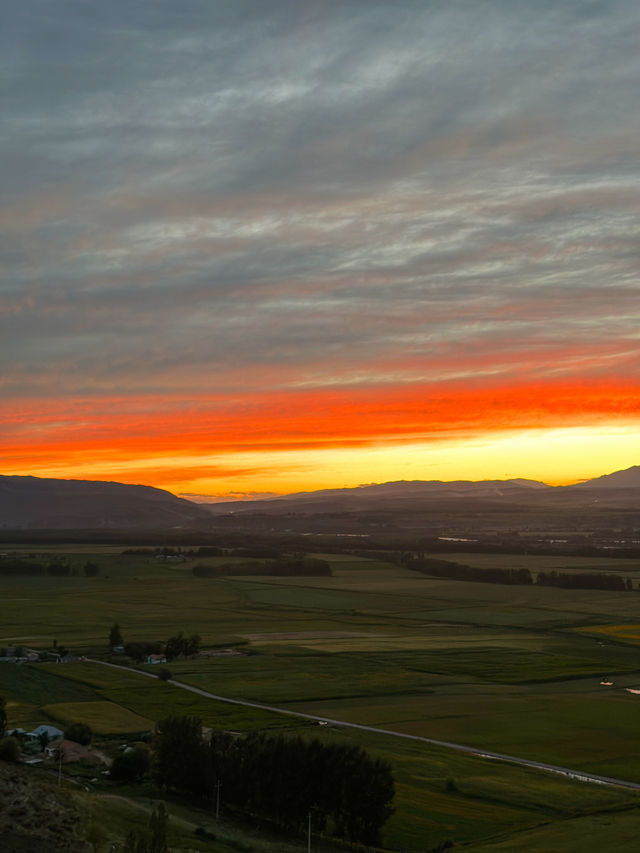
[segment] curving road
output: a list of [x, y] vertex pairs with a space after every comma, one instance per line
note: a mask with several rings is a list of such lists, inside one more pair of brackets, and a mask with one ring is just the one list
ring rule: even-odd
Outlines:
[[[330, 725], [348, 728], [430, 744], [455, 750], [481, 758], [503, 761], [558, 774], [570, 779], [589, 783], [633, 789], [640, 789], [640, 783], [574, 770], [569, 768], [460, 744], [407, 733], [319, 716], [251, 701], [231, 698], [212, 693], [180, 681], [171, 678], [167, 683], [196, 694], [217, 701], [292, 716]], [[87, 661], [129, 672], [133, 671], [141, 675], [156, 679], [156, 674], [126, 666], [88, 658]]]

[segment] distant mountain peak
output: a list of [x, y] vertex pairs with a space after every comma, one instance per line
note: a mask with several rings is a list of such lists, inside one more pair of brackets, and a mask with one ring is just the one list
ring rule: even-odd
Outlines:
[[618, 471], [588, 480], [585, 482], [578, 484], [580, 488], [640, 488], [640, 466], [636, 465], [623, 470]]

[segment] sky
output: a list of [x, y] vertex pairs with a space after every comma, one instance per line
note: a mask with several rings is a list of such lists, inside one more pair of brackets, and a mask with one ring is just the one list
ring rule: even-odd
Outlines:
[[402, 479], [494, 479], [526, 477], [559, 485], [640, 464], [640, 3], [617, 0], [386, 0], [180, 0], [24, 0], [3, 5], [0, 15], [1, 124], [0, 131], [0, 435], [1, 473], [150, 484], [196, 500], [250, 497]]

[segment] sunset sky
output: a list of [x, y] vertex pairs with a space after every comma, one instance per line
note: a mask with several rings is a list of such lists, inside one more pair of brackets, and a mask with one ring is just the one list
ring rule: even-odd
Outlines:
[[635, 0], [442, 0], [438, 2], [312, 0], [23, 0], [3, 5], [0, 24], [0, 63], [2, 67], [0, 355], [2, 473], [151, 484], [188, 497], [252, 496], [401, 479], [471, 479], [525, 477], [566, 484], [640, 463], [640, 4]]

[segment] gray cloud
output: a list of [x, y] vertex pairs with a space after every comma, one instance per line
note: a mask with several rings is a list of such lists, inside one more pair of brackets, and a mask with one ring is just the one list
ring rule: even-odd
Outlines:
[[4, 272], [0, 295], [5, 394], [88, 394], [116, 388], [201, 391], [251, 385], [251, 366], [259, 368], [255, 381], [287, 386], [392, 376], [399, 381], [427, 376], [522, 369], [546, 374], [564, 347], [567, 369], [585, 375], [596, 368], [583, 356], [597, 334], [602, 364], [630, 370], [624, 355], [637, 346], [638, 310], [638, 30], [640, 10], [633, 2], [466, 2], [334, 3], [112, 2], [101, 4], [28, 0], [6, 10], [1, 47], [4, 93], [2, 244]]

